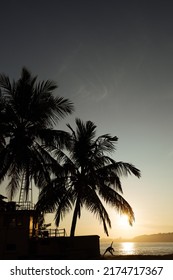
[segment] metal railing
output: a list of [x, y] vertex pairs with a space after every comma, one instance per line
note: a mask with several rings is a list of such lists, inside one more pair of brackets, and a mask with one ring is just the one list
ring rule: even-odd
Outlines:
[[30, 237], [33, 238], [37, 237], [38, 238], [49, 238], [56, 237], [67, 236], [66, 231], [65, 229], [61, 229], [57, 228], [59, 229], [47, 229], [43, 230], [39, 229], [40, 230], [34, 230], [30, 231]]
[[16, 209], [19, 210], [34, 210], [34, 204], [33, 203], [28, 201], [29, 202], [18, 202], [16, 205]]

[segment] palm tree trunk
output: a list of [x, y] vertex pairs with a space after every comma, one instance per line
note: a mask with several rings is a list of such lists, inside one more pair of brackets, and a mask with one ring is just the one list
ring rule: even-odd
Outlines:
[[76, 203], [73, 215], [72, 224], [71, 226], [70, 237], [74, 237], [75, 233], [76, 226], [78, 214], [80, 213], [80, 200], [78, 196]]

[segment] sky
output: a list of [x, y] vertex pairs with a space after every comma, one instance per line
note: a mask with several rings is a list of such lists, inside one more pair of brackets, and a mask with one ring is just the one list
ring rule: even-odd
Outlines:
[[[21, 68], [25, 65], [40, 80], [52, 79], [58, 83], [58, 88], [55, 93], [71, 100], [75, 106], [75, 113], [60, 122], [57, 128], [67, 130], [66, 123], [70, 123], [74, 127], [75, 118], [79, 116], [83, 121], [92, 120], [97, 126], [98, 135], [109, 133], [118, 137], [117, 149], [113, 157], [116, 161], [120, 160], [131, 163], [141, 170], [142, 177], [139, 179], [133, 176], [126, 178], [122, 178], [124, 197], [131, 205], [135, 214], [135, 223], [131, 228], [112, 208], [108, 208], [112, 223], [112, 227], [109, 231], [110, 238], [131, 237], [142, 234], [149, 234], [163, 232], [173, 232], [173, 185], [173, 59], [173, 6], [172, 1], [162, 0], [91, 0], [70, 1], [64, 0], [33, 0], [28, 1], [14, 0], [1, 0], [1, 11], [0, 22], [1, 32], [0, 55], [0, 72], [9, 75], [11, 79], [16, 79], [20, 76]], [[99, 234], [102, 238], [106, 236], [99, 221], [84, 209], [80, 220], [77, 225], [76, 235]], [[69, 214], [59, 226], [66, 229], [68, 235], [72, 218]], [[0, 187], [4, 194], [5, 183]], [[46, 218], [51, 221], [54, 217], [50, 215]]]

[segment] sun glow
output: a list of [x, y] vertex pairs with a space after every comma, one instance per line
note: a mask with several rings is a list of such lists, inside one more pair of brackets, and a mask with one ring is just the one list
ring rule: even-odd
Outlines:
[[129, 227], [129, 223], [127, 215], [123, 215], [119, 217], [119, 223], [120, 227], [125, 228]]

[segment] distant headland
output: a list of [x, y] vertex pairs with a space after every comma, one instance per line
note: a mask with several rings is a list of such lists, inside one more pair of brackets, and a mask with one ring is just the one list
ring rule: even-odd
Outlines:
[[[147, 234], [143, 235], [136, 236], [130, 239], [124, 238], [120, 238], [122, 237], [114, 239], [114, 242], [173, 242], [173, 232], [168, 232], [170, 233], [161, 233], [146, 235]], [[102, 240], [104, 240], [103, 238]]]
[[146, 235], [147, 234], [143, 235], [135, 236], [134, 238], [130, 239], [126, 239], [122, 238], [119, 239], [119, 238], [114, 241], [119, 241], [120, 243], [120, 239], [121, 239], [121, 241], [139, 242], [173, 242], [173, 232], [168, 232], [170, 233], [161, 233]]

